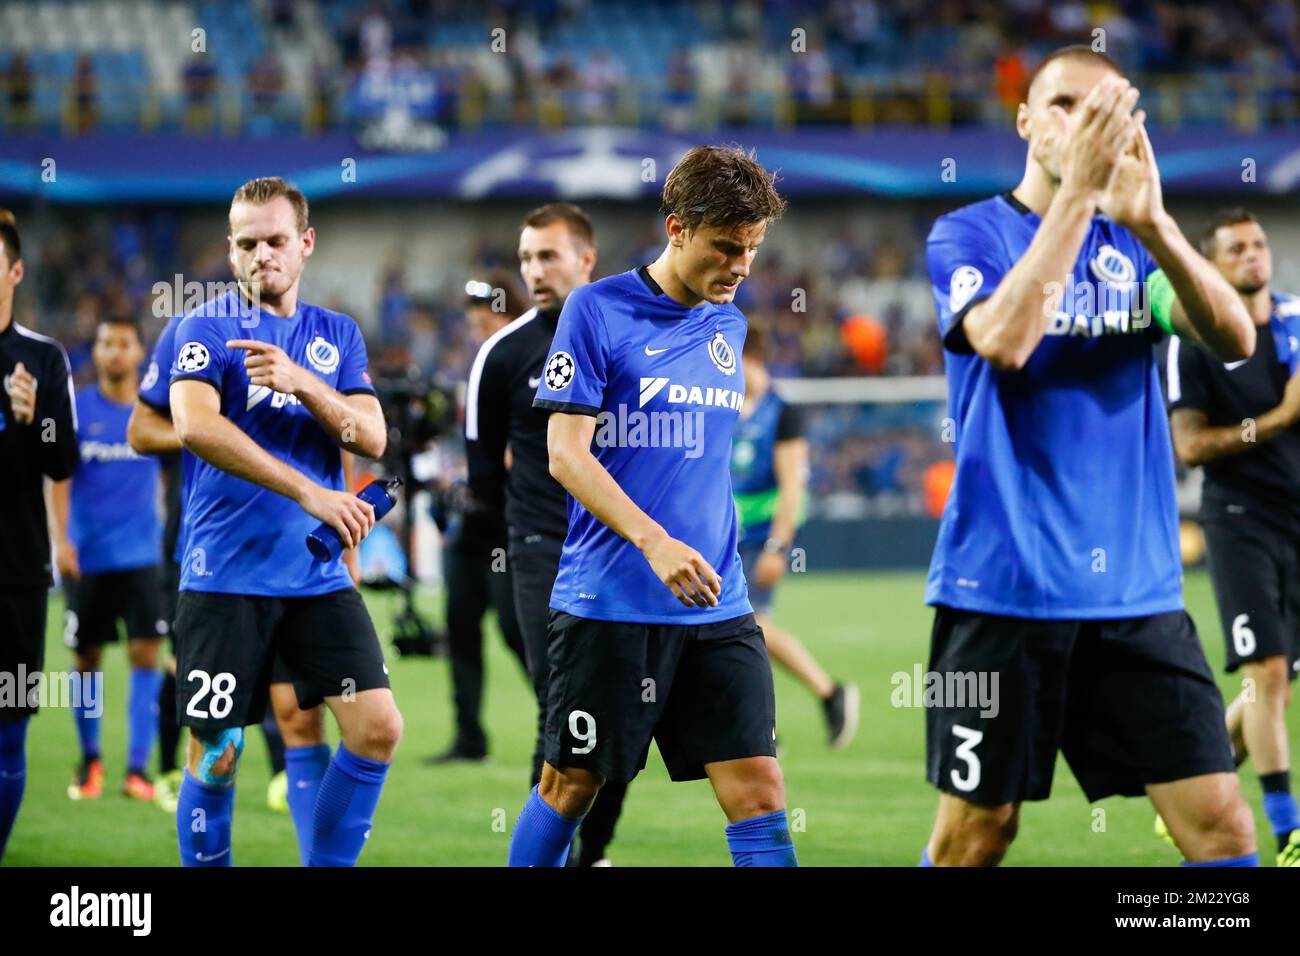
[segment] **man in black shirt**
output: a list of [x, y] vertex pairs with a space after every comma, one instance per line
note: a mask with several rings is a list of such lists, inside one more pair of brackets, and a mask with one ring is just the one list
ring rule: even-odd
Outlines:
[[54, 340], [19, 326], [13, 319], [14, 293], [24, 274], [20, 237], [12, 214], [0, 210], [0, 375], [4, 376], [0, 397], [0, 506], [0, 683], [0, 858], [3, 853], [22, 799], [25, 782], [25, 743], [27, 722], [37, 709], [40, 676], [43, 669], [48, 590], [53, 584], [43, 476], [59, 481], [69, 478], [79, 462], [70, 366], [65, 350]]
[[1202, 236], [1202, 251], [1237, 290], [1259, 329], [1253, 357], [1225, 364], [1187, 342], [1173, 338], [1167, 364], [1173, 440], [1178, 455], [1187, 466], [1205, 466], [1201, 519], [1205, 530], [1208, 561], [1227, 645], [1227, 670], [1244, 672], [1243, 692], [1228, 706], [1227, 721], [1238, 763], [1251, 756], [1261, 780], [1265, 810], [1277, 840], [1280, 866], [1300, 866], [1300, 814], [1291, 791], [1285, 709], [1300, 660], [1300, 378], [1300, 299], [1270, 291], [1271, 256], [1266, 235], [1256, 219], [1242, 208], [1221, 212]]
[[[443, 555], [451, 684], [456, 724], [455, 739], [448, 750], [425, 759], [431, 765], [486, 759], [489, 741], [480, 719], [484, 679], [482, 620], [490, 607], [495, 609], [499, 627], [509, 649], [527, 670], [523, 641], [514, 606], [511, 568], [506, 557], [506, 523], [499, 494], [479, 494], [471, 478], [468, 496], [462, 497], [446, 530]], [[513, 325], [524, 306], [508, 274], [489, 276], [486, 282], [472, 281], [466, 285], [466, 317], [477, 341], [490, 340], [500, 331]], [[470, 399], [467, 393], [466, 424], [468, 429]], [[469, 387], [471, 395], [474, 387], [472, 376]]]
[[[531, 211], [522, 223], [519, 241], [520, 269], [535, 307], [485, 342], [474, 361], [466, 405], [466, 431], [470, 486], [475, 498], [482, 501], [504, 500], [516, 608], [538, 705], [538, 723], [530, 786], [536, 786], [541, 776], [548, 679], [547, 626], [550, 599], [568, 526], [567, 492], [550, 474], [547, 446], [547, 413], [532, 405], [565, 299], [574, 288], [589, 283], [596, 259], [593, 227], [585, 212], [571, 203], [552, 203]], [[606, 783], [580, 830], [578, 852], [570, 857], [580, 866], [602, 863], [626, 793], [626, 784]]]

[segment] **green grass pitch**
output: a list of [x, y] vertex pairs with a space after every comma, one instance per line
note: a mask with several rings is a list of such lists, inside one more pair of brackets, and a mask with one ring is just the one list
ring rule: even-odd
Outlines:
[[[819, 708], [806, 691], [780, 670], [776, 675], [782, 759], [800, 863], [813, 866], [914, 865], [929, 832], [937, 796], [923, 779], [923, 711], [891, 707], [891, 675], [925, 662], [931, 613], [922, 603], [923, 575], [915, 573], [794, 574], [781, 587], [775, 618], [800, 636], [834, 675], [860, 684], [863, 717], [857, 738], [847, 750], [831, 751], [824, 744]], [[400, 866], [498, 866], [505, 862], [509, 832], [525, 797], [534, 714], [528, 685], [492, 628], [490, 632], [485, 718], [493, 753], [485, 765], [428, 768], [419, 759], [448, 745], [452, 732], [448, 666], [446, 660], [399, 660], [389, 653], [394, 688], [406, 728], [361, 864]], [[64, 795], [76, 757], [75, 731], [69, 711], [46, 709], [32, 722], [28, 750], [29, 770], [26, 797], [5, 858], [7, 866], [177, 866], [174, 821], [154, 806], [132, 802], [119, 795], [125, 746], [125, 649], [115, 646], [106, 652], [105, 762], [107, 791], [100, 801], [74, 803]], [[1151, 836], [1152, 813], [1146, 800], [1111, 799], [1091, 807], [1061, 760], [1050, 801], [1025, 805], [1019, 837], [1006, 865], [1175, 865], [1177, 853]], [[649, 766], [632, 786], [611, 853], [617, 866], [729, 866], [723, 817], [706, 782], [671, 784], [653, 747]], [[262, 736], [252, 728], [241, 766], [233, 838], [236, 865], [296, 866], [297, 856], [290, 817], [269, 811], [264, 800], [269, 773]], [[1207, 575], [1197, 570], [1187, 574], [1187, 599], [1214, 668], [1219, 673], [1224, 649]], [[67, 668], [71, 656], [61, 642], [62, 604], [56, 594], [51, 600], [46, 670]], [[1265, 865], [1273, 860], [1271, 836], [1259, 805], [1259, 783], [1247, 764], [1242, 787], [1256, 815]], [[393, 605], [390, 595], [366, 595], [383, 636]], [[1236, 694], [1237, 682], [1220, 675], [1225, 698]], [[1300, 724], [1294, 707], [1289, 720], [1293, 739]]]

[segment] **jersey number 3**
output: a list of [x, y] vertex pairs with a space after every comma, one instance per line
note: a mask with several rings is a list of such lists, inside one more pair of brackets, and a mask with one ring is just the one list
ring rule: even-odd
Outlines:
[[984, 733], [959, 725], [954, 725], [951, 732], [963, 741], [956, 747], [955, 756], [966, 764], [967, 772], [963, 777], [956, 769], [951, 770], [950, 778], [954, 787], [965, 792], [973, 791], [979, 786], [981, 775], [981, 767], [979, 759], [974, 750], [983, 739]]

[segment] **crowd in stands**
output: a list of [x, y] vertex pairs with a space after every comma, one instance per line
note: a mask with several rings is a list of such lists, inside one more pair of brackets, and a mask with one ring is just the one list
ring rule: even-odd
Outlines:
[[[679, 0], [500, 0], [486, 5], [443, 0], [251, 0], [181, 3], [164, 0], [115, 0], [114, 4], [29, 0], [0, 11], [0, 124], [13, 129], [56, 127], [67, 133], [134, 126], [249, 135], [352, 127], [396, 114], [445, 128], [552, 127], [608, 122], [695, 130], [727, 125], [1001, 124], [1021, 97], [1030, 73], [1044, 52], [1068, 42], [1085, 42], [1113, 56], [1143, 87], [1153, 124], [1273, 127], [1300, 123], [1300, 12], [1291, 0], [1182, 2], [1138, 0], [891, 0], [733, 0], [702, 4]], [[202, 27], [205, 40], [196, 51], [193, 29]]]

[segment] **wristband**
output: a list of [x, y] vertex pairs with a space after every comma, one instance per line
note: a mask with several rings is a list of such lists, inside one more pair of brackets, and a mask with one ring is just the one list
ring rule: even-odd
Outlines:
[[764, 553], [785, 554], [789, 549], [789, 545], [785, 542], [778, 538], [772, 537], [766, 540], [762, 549]]

